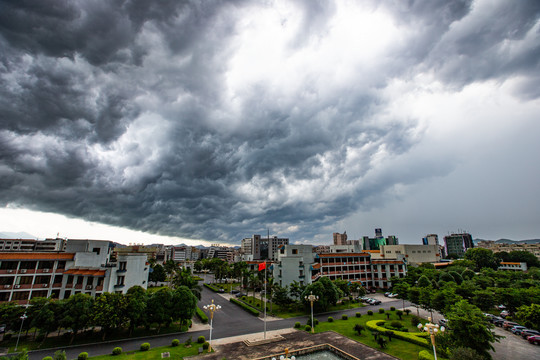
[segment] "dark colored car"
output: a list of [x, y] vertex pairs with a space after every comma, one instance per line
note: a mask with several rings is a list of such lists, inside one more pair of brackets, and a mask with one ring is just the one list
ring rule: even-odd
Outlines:
[[540, 336], [540, 331], [530, 329], [526, 329], [521, 331], [521, 336], [525, 339], [526, 339], [530, 336]]
[[521, 325], [515, 322], [509, 321], [505, 321], [502, 326], [505, 330], [509, 330], [515, 326], [518, 326]]
[[501, 327], [502, 327], [504, 323], [507, 320], [500, 318], [502, 319], [497, 319], [493, 321], [494, 325]]
[[526, 339], [530, 342], [529, 343], [533, 344], [538, 345], [540, 344], [540, 336], [530, 336]]

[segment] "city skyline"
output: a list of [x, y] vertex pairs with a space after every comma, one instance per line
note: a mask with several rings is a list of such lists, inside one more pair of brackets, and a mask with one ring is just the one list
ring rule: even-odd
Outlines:
[[51, 5], [2, 2], [0, 14], [0, 114], [0, 232], [26, 232], [40, 238], [55, 237], [105, 239], [126, 243], [223, 243], [238, 245], [241, 238], [269, 231], [297, 243], [325, 244], [331, 242], [333, 232], [347, 232], [352, 240], [371, 235], [376, 227], [405, 244], [419, 243], [427, 233], [443, 235], [464, 229], [479, 239], [531, 239], [540, 237], [539, 153], [540, 115], [539, 87], [540, 5], [537, 1], [455, 1], [431, 2], [330, 1], [326, 2], [173, 2], [106, 3], [64, 1]]

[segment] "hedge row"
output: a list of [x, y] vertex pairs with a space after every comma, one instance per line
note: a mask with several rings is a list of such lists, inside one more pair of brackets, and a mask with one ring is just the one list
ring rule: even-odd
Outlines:
[[204, 283], [203, 285], [209, 289], [215, 292], [219, 292], [220, 290], [220, 289], [210, 284], [208, 284]]
[[248, 312], [255, 316], [257, 316], [259, 315], [259, 311], [255, 309], [248, 305], [247, 305], [240, 301], [234, 298], [230, 298], [230, 302], [231, 302], [241, 307]]
[[209, 320], [207, 315], [198, 307], [196, 309], [196, 314], [197, 316], [201, 321], [204, 324], [208, 323]]
[[428, 351], [427, 350], [423, 350], [419, 352], [418, 357], [419, 360], [434, 360], [434, 356]]
[[381, 332], [385, 332], [390, 331], [393, 333], [393, 337], [399, 339], [415, 344], [429, 348], [431, 347], [431, 342], [426, 338], [430, 335], [427, 333], [414, 333], [416, 334], [405, 332], [389, 330], [379, 325], [386, 323], [385, 321], [377, 320], [372, 320], [367, 322], [366, 323], [366, 327], [371, 330]]

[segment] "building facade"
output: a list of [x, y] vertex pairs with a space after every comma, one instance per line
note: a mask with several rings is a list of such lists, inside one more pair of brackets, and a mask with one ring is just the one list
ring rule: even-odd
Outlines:
[[278, 247], [282, 245], [289, 245], [289, 238], [279, 238], [276, 236], [269, 237], [264, 238], [256, 234], [249, 238], [244, 238], [241, 242], [241, 253], [244, 261], [250, 261], [263, 260], [267, 259], [271, 260], [275, 259]]
[[400, 244], [402, 245], [385, 245], [381, 246], [380, 254], [387, 258], [397, 258], [402, 254], [407, 264], [415, 266], [424, 263], [436, 263], [441, 261], [441, 254], [438, 244], [428, 245]]
[[365, 235], [362, 239], [362, 245], [364, 250], [380, 250], [380, 247], [384, 245], [398, 245], [399, 242], [396, 236], [391, 235], [386, 238], [383, 237], [382, 233], [382, 229], [378, 228], [375, 231], [375, 236], [373, 239]]
[[[18, 247], [0, 251], [0, 302], [15, 301], [21, 304], [28, 304], [29, 300], [36, 297], [51, 297], [55, 299], [64, 299], [76, 293], [84, 293], [94, 296], [107, 292], [126, 293], [129, 288], [136, 285], [146, 288], [149, 268], [147, 261], [147, 255], [143, 253], [126, 253], [118, 254], [113, 251], [115, 244], [109, 241], [93, 240], [78, 240], [48, 239], [44, 245], [41, 241], [34, 240], [34, 249], [55, 242], [62, 243], [63, 251], [35, 251], [31, 249], [27, 241], [24, 248]], [[3, 244], [7, 243], [10, 239], [3, 239]], [[12, 240], [13, 245], [17, 240]]]
[[446, 257], [447, 256], [452, 254], [455, 255], [459, 258], [463, 258], [466, 251], [470, 248], [474, 248], [474, 245], [472, 237], [469, 233], [461, 233], [455, 234], [448, 235], [444, 237], [444, 245]]

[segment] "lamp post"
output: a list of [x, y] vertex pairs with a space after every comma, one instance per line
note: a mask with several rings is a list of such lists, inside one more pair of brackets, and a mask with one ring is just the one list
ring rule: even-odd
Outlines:
[[313, 303], [319, 299], [319, 297], [315, 295], [312, 294], [312, 292], [309, 294], [311, 295], [305, 296], [305, 300], [310, 302], [311, 308], [311, 330], [313, 334], [314, 332], [314, 328], [313, 309]]
[[23, 324], [25, 319], [27, 319], [26, 310], [25, 313], [20, 317], [21, 321], [22, 319], [20, 329], [18, 335], [16, 345], [14, 351], [17, 351], [18, 345], [20, 339], [20, 335], [22, 330]]
[[435, 324], [431, 323], [432, 319], [431, 317], [428, 317], [428, 323], [426, 323], [423, 327], [421, 323], [417, 324], [419, 329], [424, 331], [429, 332], [433, 348], [434, 355], [434, 359], [437, 360], [436, 350], [435, 343], [435, 336], [438, 331], [444, 332], [445, 330], [444, 326], [441, 326], [439, 330], [439, 324]]
[[202, 308], [204, 308], [204, 310], [208, 310], [210, 313], [210, 335], [209, 348], [209, 352], [213, 351], [212, 350], [212, 336], [213, 322], [213, 318], [214, 312], [215, 312], [221, 309], [221, 307], [220, 305], [216, 305], [215, 306], [214, 301], [212, 298], [212, 302], [210, 305], [206, 305]]

